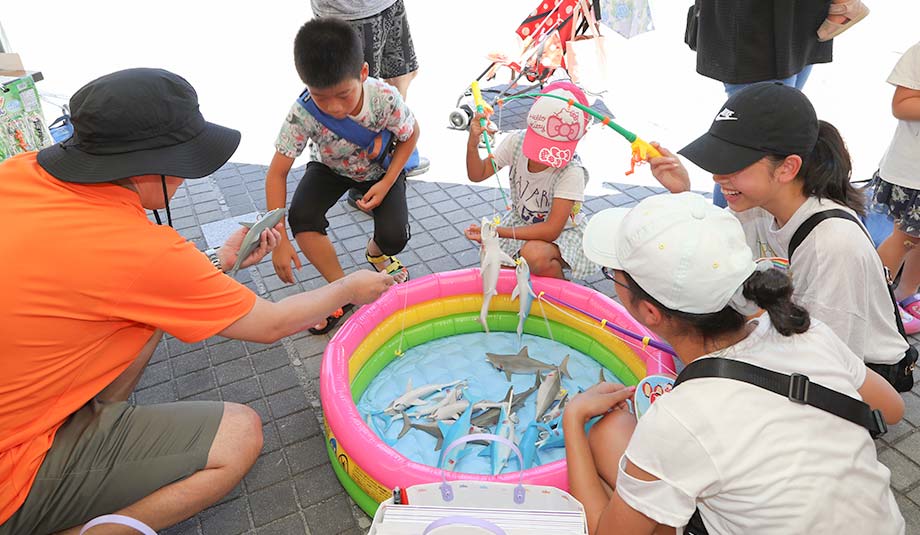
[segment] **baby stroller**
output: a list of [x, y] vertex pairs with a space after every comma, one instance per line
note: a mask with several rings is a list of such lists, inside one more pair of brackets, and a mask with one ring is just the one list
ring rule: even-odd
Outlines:
[[[507, 96], [540, 91], [548, 78], [559, 68], [565, 69], [566, 43], [586, 34], [589, 29], [587, 20], [580, 13], [582, 4], [589, 5], [595, 15], [600, 14], [600, 0], [589, 0], [583, 3], [578, 0], [541, 0], [539, 5], [517, 28], [516, 33], [522, 40], [520, 53], [513, 59], [503, 54], [489, 54], [491, 64], [479, 74], [475, 81], [489, 81], [494, 79], [501, 68], [506, 67], [511, 70], [510, 83], [481, 88], [483, 98], [490, 104]], [[449, 114], [449, 128], [466, 131], [475, 109], [471, 90], [468, 86], [457, 99], [454, 110]], [[521, 110], [501, 109], [496, 111], [498, 126], [502, 129], [501, 121], [503, 115], [520, 115]], [[509, 108], [523, 108], [525, 117], [529, 105], [522, 100], [508, 102]], [[522, 78], [526, 78], [526, 83], [522, 83]], [[574, 20], [579, 21], [576, 28]]]

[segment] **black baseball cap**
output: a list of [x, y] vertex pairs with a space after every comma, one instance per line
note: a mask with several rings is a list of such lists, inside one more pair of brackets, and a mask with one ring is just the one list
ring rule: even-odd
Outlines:
[[762, 82], [743, 88], [728, 99], [714, 119], [708, 132], [677, 152], [711, 174], [730, 174], [741, 170], [768, 155], [789, 155], [796, 154], [805, 157], [811, 153], [818, 138], [819, 124], [814, 108], [805, 95], [801, 91], [777, 82]]
[[197, 92], [183, 77], [162, 69], [136, 68], [119, 71], [100, 77], [78, 90], [70, 100], [74, 133], [70, 139], [42, 150], [37, 155], [38, 163], [53, 176], [63, 181], [79, 183], [103, 183], [129, 177], [154, 174], [190, 178], [199, 178], [209, 175], [226, 163], [235, 151], [240, 141], [240, 132], [205, 121], [199, 110]]

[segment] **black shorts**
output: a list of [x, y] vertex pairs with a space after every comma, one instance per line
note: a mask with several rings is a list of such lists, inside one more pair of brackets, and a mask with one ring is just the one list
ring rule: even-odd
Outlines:
[[397, 0], [394, 4], [376, 15], [347, 22], [362, 36], [364, 44], [364, 57], [369, 66], [369, 76], [385, 79], [395, 78], [418, 70], [418, 63], [410, 31], [403, 0]]
[[[303, 232], [318, 232], [325, 235], [329, 224], [325, 214], [342, 196], [348, 189], [355, 188], [365, 194], [377, 181], [358, 182], [337, 174], [324, 164], [314, 161], [307, 163], [305, 172], [294, 193], [288, 213], [289, 224], [294, 235]], [[394, 255], [402, 251], [411, 236], [408, 218], [405, 172], [402, 172], [380, 204], [373, 210], [374, 226], [374, 240], [385, 255]]]

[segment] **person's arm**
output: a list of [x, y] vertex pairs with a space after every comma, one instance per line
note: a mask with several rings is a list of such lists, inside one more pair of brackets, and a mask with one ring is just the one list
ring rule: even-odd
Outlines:
[[[294, 163], [294, 158], [285, 155], [277, 150], [271, 162], [265, 178], [266, 205], [269, 210], [286, 207], [286, 188], [287, 176]], [[292, 271], [292, 263], [298, 270], [303, 267], [300, 258], [289, 239], [285, 227], [287, 217], [283, 218], [279, 230], [281, 235], [278, 245], [273, 249], [272, 262], [277, 275], [284, 282], [291, 284], [295, 283]]]
[[516, 227], [500, 227], [496, 229], [499, 237], [521, 240], [539, 240], [551, 243], [558, 238], [564, 229], [573, 207], [576, 202], [568, 199], [554, 198], [550, 211], [545, 221], [538, 223]]
[[920, 90], [911, 89], [898, 85], [895, 90], [892, 102], [892, 113], [897, 119], [909, 121], [920, 121]]
[[380, 205], [399, 176], [416, 146], [420, 134], [419, 125], [415, 120], [412, 133], [405, 141], [397, 141], [392, 155], [390, 164], [383, 177], [373, 186], [366, 193], [357, 203], [362, 210], [369, 211]]
[[864, 402], [874, 409], [880, 410], [887, 424], [894, 425], [902, 419], [905, 407], [904, 400], [894, 388], [888, 382], [875, 372], [867, 367], [865, 381], [858, 391]]
[[672, 193], [678, 193], [690, 190], [690, 184], [689, 175], [686, 169], [675, 154], [655, 142], [650, 143], [661, 152], [662, 156], [657, 158], [653, 158], [649, 160], [651, 172], [656, 179], [664, 187]]
[[[466, 154], [466, 162], [467, 172], [469, 180], [475, 183], [481, 182], [495, 174], [490, 158], [481, 158], [478, 145], [482, 137], [482, 133], [485, 129], [480, 124], [480, 119], [484, 119], [489, 120], [486, 116], [477, 112], [470, 122]], [[490, 134], [494, 131], [489, 130]]]
[[260, 343], [272, 343], [284, 337], [301, 331], [320, 322], [330, 314], [345, 304], [350, 303], [359, 305], [369, 303], [377, 299], [384, 291], [395, 283], [393, 276], [368, 270], [360, 270], [334, 282], [317, 289], [288, 297], [276, 303], [258, 297], [249, 312], [223, 330], [219, 334], [224, 337]]

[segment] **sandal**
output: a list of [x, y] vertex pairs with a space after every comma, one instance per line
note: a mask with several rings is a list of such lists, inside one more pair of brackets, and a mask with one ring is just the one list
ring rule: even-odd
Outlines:
[[[409, 280], [409, 274], [407, 269], [395, 256], [387, 255], [371, 256], [366, 250], [365, 254], [366, 260], [370, 263], [373, 268], [379, 272], [384, 272], [395, 277], [401, 271], [405, 274], [405, 278], [399, 282], [404, 282]], [[379, 265], [389, 261], [385, 268], [381, 269]]]
[[311, 327], [307, 330], [313, 335], [320, 335], [325, 334], [332, 330], [337, 325], [344, 315], [352, 309], [354, 305], [352, 304], [347, 304], [333, 312], [334, 313], [326, 318], [326, 325], [321, 328]]
[[[904, 328], [905, 334], [912, 335], [920, 333], [920, 318], [915, 317], [912, 313], [907, 310], [899, 303], [898, 305], [898, 309]], [[916, 311], [920, 307], [920, 303], [915, 301], [910, 304], [912, 305], [911, 309]], [[904, 300], [905, 301], [917, 297], [916, 295]]]
[[844, 16], [847, 20], [842, 23], [833, 22], [829, 19], [825, 19], [817, 31], [818, 41], [823, 42], [828, 41], [836, 37], [867, 16], [870, 11], [868, 7], [863, 4], [861, 0], [847, 0], [846, 2], [840, 3], [831, 3], [829, 10], [828, 15], [839, 15]]

